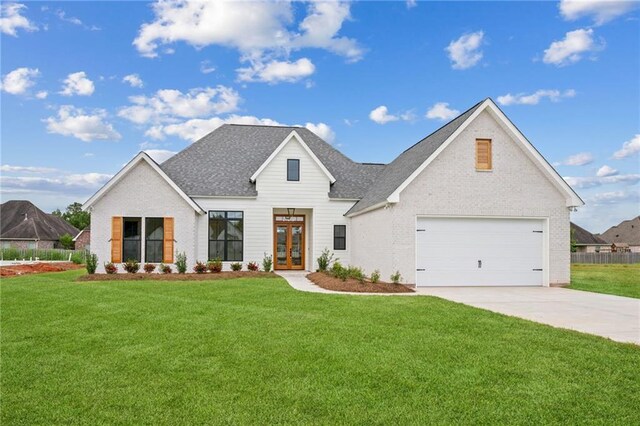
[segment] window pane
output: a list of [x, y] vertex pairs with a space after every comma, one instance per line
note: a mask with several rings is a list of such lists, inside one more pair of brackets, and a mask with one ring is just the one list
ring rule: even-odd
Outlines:
[[345, 237], [346, 235], [346, 226], [344, 225], [335, 225], [334, 228], [334, 236], [337, 237]]
[[288, 159], [287, 162], [287, 180], [292, 181], [299, 181], [299, 160], [297, 159]]
[[123, 237], [126, 239], [140, 239], [141, 235], [140, 228], [140, 218], [124, 218], [123, 225]]
[[163, 240], [146, 240], [146, 246], [145, 261], [148, 263], [158, 263], [162, 262], [163, 250]]
[[243, 232], [243, 224], [242, 220], [229, 220], [227, 223], [227, 240], [242, 240]]
[[224, 240], [225, 236], [226, 220], [222, 219], [210, 219], [209, 224], [209, 240]]
[[224, 260], [224, 241], [210, 241], [209, 244], [209, 260], [217, 259]]
[[227, 218], [230, 219], [242, 219], [243, 217], [243, 212], [227, 212]]
[[147, 218], [145, 221], [145, 233], [147, 239], [156, 240], [163, 240], [164, 236], [163, 226], [164, 222], [163, 218]]
[[210, 211], [209, 214], [209, 218], [213, 219], [214, 218], [225, 218], [225, 212], [223, 211]]
[[139, 262], [141, 261], [140, 250], [140, 240], [124, 240], [123, 243], [123, 261], [125, 262], [129, 260], [136, 260]]
[[229, 241], [227, 244], [227, 252], [228, 258], [225, 260], [232, 261], [242, 261], [242, 241]]

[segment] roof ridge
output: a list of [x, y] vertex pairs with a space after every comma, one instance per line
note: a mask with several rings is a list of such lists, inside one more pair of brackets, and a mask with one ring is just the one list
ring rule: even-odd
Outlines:
[[222, 125], [225, 126], [233, 126], [254, 127], [261, 127], [282, 128], [290, 128], [301, 129], [305, 129], [307, 128], [303, 126], [293, 125], [278, 125], [258, 124], [254, 124], [232, 123], [226, 123]]

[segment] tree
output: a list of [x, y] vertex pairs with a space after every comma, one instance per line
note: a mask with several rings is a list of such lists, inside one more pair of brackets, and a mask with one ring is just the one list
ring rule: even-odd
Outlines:
[[73, 237], [69, 234], [68, 233], [61, 236], [60, 235], [59, 241], [62, 248], [67, 249], [73, 249], [74, 247]]
[[77, 229], [81, 230], [85, 228], [90, 225], [90, 213], [86, 212], [82, 210], [82, 203], [75, 202], [67, 206], [66, 210], [63, 214], [58, 208], [52, 214], [62, 218], [68, 222]]

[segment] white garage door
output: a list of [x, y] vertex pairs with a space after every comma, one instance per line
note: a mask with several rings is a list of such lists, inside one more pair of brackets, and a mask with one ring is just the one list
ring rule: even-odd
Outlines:
[[417, 254], [416, 277], [418, 286], [543, 286], [543, 241], [544, 221], [536, 219], [432, 218], [417, 218]]

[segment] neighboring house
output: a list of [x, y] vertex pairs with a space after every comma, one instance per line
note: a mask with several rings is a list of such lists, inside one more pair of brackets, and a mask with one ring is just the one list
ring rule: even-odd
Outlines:
[[101, 261], [121, 262], [131, 257], [143, 262], [175, 262], [175, 252], [185, 252], [191, 269], [195, 261], [220, 258], [228, 269], [230, 262], [260, 261], [264, 255], [273, 255], [275, 269], [314, 270], [323, 248], [332, 250], [341, 263], [362, 266], [368, 273], [378, 268], [384, 278], [399, 270], [404, 281], [422, 286], [473, 285], [546, 285], [570, 282], [569, 211], [584, 204], [580, 198], [490, 99], [486, 99], [411, 147], [387, 165], [355, 163], [306, 128], [244, 125], [223, 125], [158, 166], [145, 152], [137, 155], [83, 206], [91, 212], [91, 247]]
[[639, 216], [629, 220], [626, 220], [615, 226], [613, 226], [599, 236], [601, 238], [608, 243], [612, 245], [612, 250], [619, 252], [640, 252], [640, 216]]
[[0, 205], [0, 240], [3, 248], [12, 247], [34, 249], [42, 249], [59, 248], [59, 238], [66, 234], [73, 236], [77, 234], [78, 230], [63, 219], [54, 215], [45, 213], [29, 201], [19, 200], [11, 200]]
[[601, 252], [611, 252], [611, 245], [599, 237], [592, 234], [583, 228], [571, 222], [571, 227], [572, 241], [576, 248], [576, 252], [586, 252], [590, 253]]
[[73, 239], [75, 246], [75, 250], [90, 250], [90, 226], [87, 226], [76, 235]]

